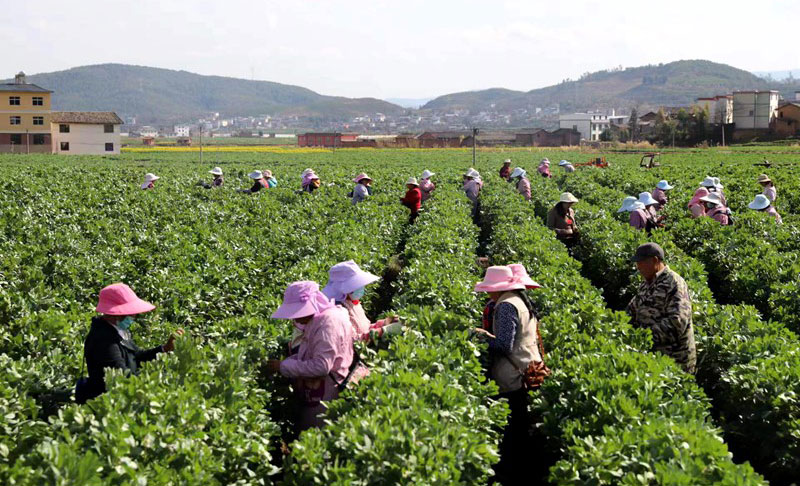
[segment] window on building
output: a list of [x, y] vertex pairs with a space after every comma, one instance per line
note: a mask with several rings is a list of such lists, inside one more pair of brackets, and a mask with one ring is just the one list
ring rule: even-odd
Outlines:
[[749, 111], [749, 116], [753, 116], [754, 115], [754, 111], [752, 110]]
[[114, 150], [114, 144], [112, 143], [105, 143], [105, 151], [108, 152], [113, 152]]
[[573, 125], [572, 127], [573, 131], [578, 131], [578, 127], [577, 125]]
[[61, 142], [60, 145], [60, 150], [63, 151], [69, 151], [69, 142]]
[[13, 125], [21, 125], [21, 117], [19, 116], [10, 116], [10, 124]]
[[60, 124], [59, 127], [59, 132], [62, 133], [70, 133], [70, 126], [67, 124]]
[[33, 145], [44, 145], [45, 143], [45, 135], [43, 134], [34, 134], [33, 137]]
[[21, 145], [22, 143], [22, 135], [20, 134], [11, 134], [10, 137], [10, 143], [13, 145]]
[[105, 124], [104, 127], [104, 133], [114, 133], [114, 125], [112, 124]]
[[33, 125], [42, 126], [44, 125], [44, 117], [42, 116], [34, 116], [33, 119]]
[[20, 101], [20, 97], [18, 96], [10, 96], [9, 99], [9, 105], [14, 106], [18, 106], [21, 104]]
[[42, 106], [44, 105], [43, 101], [43, 97], [33, 97], [33, 106]]

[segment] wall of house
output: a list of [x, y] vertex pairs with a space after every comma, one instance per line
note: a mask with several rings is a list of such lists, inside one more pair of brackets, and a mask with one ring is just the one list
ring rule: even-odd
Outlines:
[[581, 138], [587, 140], [592, 140], [591, 127], [592, 123], [588, 118], [584, 119], [570, 119], [560, 119], [559, 124], [559, 128], [564, 128], [570, 130], [574, 128], [581, 134]]
[[[19, 153], [23, 154], [30, 153], [52, 153], [52, 140], [50, 134], [24, 134], [0, 133], [0, 153]], [[35, 144], [36, 140], [35, 135], [39, 135], [43, 140], [44, 144]], [[13, 142], [14, 135], [19, 135], [20, 143]]]
[[778, 103], [778, 94], [769, 92], [747, 92], [745, 93], [734, 93], [733, 108], [733, 121], [736, 125], [736, 130], [745, 129], [769, 129], [771, 123], [774, 118]]
[[[121, 138], [120, 137], [120, 125], [114, 125], [114, 133], [104, 133], [104, 124], [68, 124], [70, 128], [70, 133], [60, 133], [60, 124], [56, 123], [51, 123], [53, 142], [52, 146], [53, 153], [69, 155], [112, 155], [120, 153]], [[65, 151], [61, 150], [61, 142], [69, 142], [69, 150]], [[113, 143], [113, 151], [106, 151], [105, 146], [106, 143]]]
[[[39, 93], [21, 92], [17, 93], [4, 91], [0, 93], [0, 133], [49, 133], [50, 128], [50, 112], [51, 106], [50, 93]], [[39, 97], [43, 98], [43, 106], [33, 106], [33, 97]], [[11, 125], [11, 116], [20, 116], [21, 125]], [[43, 125], [33, 125], [33, 116], [39, 117], [43, 117]], [[20, 97], [20, 105], [10, 105], [10, 97]]]

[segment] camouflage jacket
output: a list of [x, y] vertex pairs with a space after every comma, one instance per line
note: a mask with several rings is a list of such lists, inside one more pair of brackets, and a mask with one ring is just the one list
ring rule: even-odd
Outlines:
[[683, 278], [666, 266], [651, 282], [644, 282], [639, 286], [638, 293], [627, 306], [627, 313], [631, 316], [633, 325], [640, 328], [647, 328], [652, 331], [653, 349], [673, 358], [687, 372], [694, 373], [696, 364], [696, 349], [692, 321], [692, 304], [687, 285]]

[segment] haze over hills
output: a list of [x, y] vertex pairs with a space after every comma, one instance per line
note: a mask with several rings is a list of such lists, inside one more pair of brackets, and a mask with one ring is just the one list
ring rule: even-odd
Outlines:
[[68, 70], [27, 76], [29, 82], [54, 91], [53, 110], [115, 111], [122, 116], [136, 116], [141, 123], [159, 123], [187, 121], [215, 112], [230, 116], [269, 115], [295, 115], [326, 119], [348, 119], [356, 116], [377, 113], [392, 114], [402, 112], [403, 108], [375, 98], [347, 98], [322, 95], [305, 88], [266, 81], [255, 81], [217, 76], [205, 76], [182, 71], [118, 64], [103, 64], [73, 68]]
[[423, 109], [448, 110], [465, 109], [471, 112], [543, 108], [557, 104], [562, 111], [584, 111], [594, 109], [628, 109], [634, 106], [656, 107], [661, 105], [668, 106], [683, 106], [692, 104], [697, 98], [729, 93], [734, 90], [757, 89], [782, 89], [784, 97], [791, 97], [792, 87], [765, 80], [749, 72], [726, 65], [702, 60], [685, 60], [665, 64], [604, 71], [584, 75], [578, 81], [567, 80], [557, 85], [524, 92], [496, 88], [492, 89], [451, 94], [439, 97], [426, 104]]

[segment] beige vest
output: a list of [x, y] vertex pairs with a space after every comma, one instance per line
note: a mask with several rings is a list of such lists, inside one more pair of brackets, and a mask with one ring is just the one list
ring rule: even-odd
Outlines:
[[[537, 329], [538, 323], [535, 316], [531, 316], [522, 298], [512, 292], [504, 292], [495, 304], [508, 303], [514, 305], [519, 315], [520, 325], [515, 336], [510, 357], [506, 356], [495, 356], [491, 369], [491, 375], [497, 384], [501, 393], [514, 391], [522, 388], [522, 376], [531, 361], [542, 361], [538, 346], [537, 337]], [[497, 332], [493, 321], [493, 333]]]

